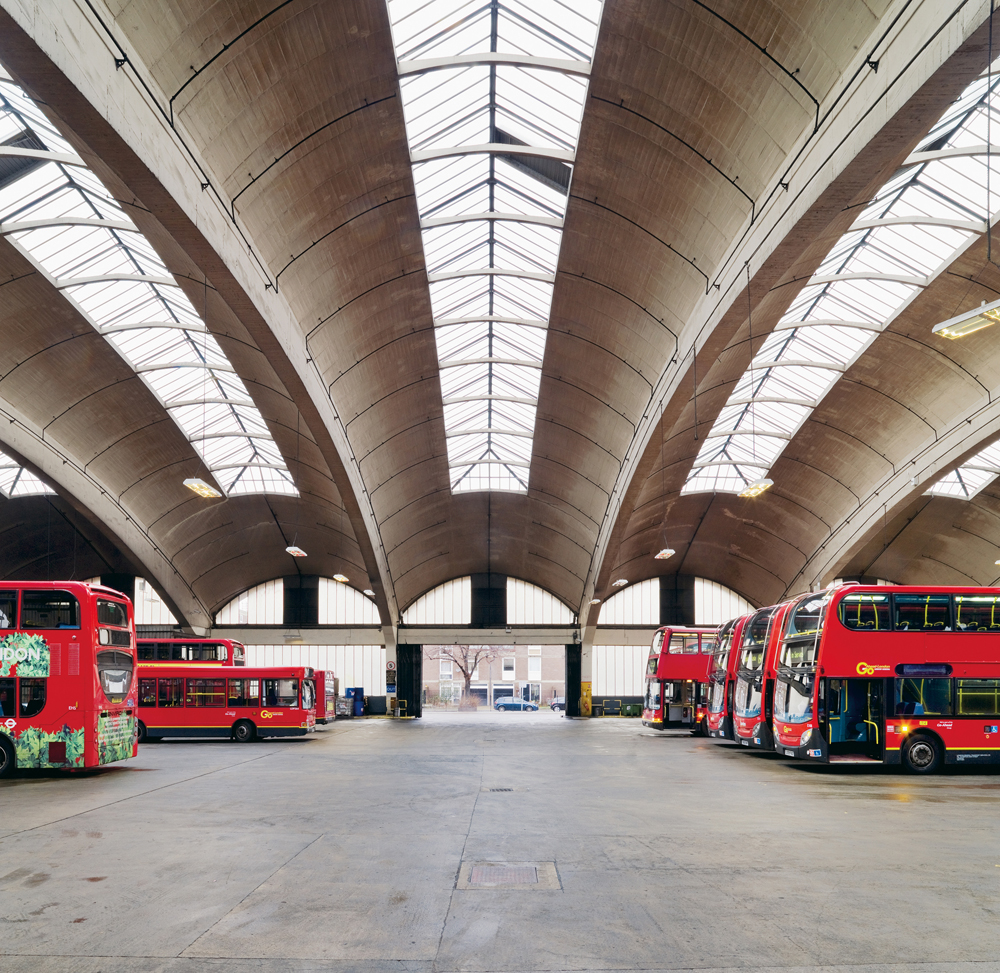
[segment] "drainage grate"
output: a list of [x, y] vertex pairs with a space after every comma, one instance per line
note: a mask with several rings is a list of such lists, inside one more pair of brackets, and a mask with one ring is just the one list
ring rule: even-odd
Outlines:
[[473, 886], [504, 886], [538, 884], [537, 866], [525, 865], [495, 865], [483, 864], [473, 866], [469, 879], [469, 884]]
[[515, 788], [511, 787], [491, 787], [482, 789], [486, 792], [513, 792]]

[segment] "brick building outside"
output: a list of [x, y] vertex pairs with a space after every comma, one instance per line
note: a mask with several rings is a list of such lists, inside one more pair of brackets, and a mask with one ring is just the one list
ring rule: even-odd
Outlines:
[[[560, 645], [509, 645], [491, 647], [493, 657], [483, 659], [472, 673], [471, 693], [483, 707], [503, 696], [514, 696], [547, 705], [553, 697], [564, 696], [565, 676], [565, 649]], [[465, 681], [461, 668], [477, 647], [449, 645], [424, 645], [423, 650], [423, 682], [426, 704], [458, 706], [464, 693]]]

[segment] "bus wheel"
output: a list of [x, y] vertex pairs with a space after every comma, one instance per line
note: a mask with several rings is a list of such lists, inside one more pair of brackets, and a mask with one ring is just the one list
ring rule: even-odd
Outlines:
[[910, 772], [918, 774], [930, 774], [936, 772], [941, 765], [943, 756], [941, 744], [936, 738], [922, 734], [911, 737], [904, 746], [902, 755], [904, 765]]
[[252, 742], [256, 736], [256, 729], [253, 723], [247, 720], [240, 720], [232, 727], [233, 738], [236, 742], [245, 743]]
[[139, 743], [146, 743], [149, 739], [145, 725], [140, 719], [137, 723], [137, 737]]
[[0, 778], [6, 777], [13, 773], [16, 766], [16, 752], [10, 740], [4, 735], [0, 733]]

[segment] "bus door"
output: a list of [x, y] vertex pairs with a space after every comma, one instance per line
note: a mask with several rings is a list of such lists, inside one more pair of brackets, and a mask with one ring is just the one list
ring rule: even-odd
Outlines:
[[884, 708], [884, 679], [827, 679], [825, 688], [826, 716], [831, 754], [861, 754], [881, 760], [883, 754], [885, 717]]
[[672, 723], [683, 725], [690, 725], [694, 722], [695, 708], [695, 684], [693, 680], [678, 680], [664, 683], [666, 704], [669, 708], [669, 714], [665, 713], [664, 718]]

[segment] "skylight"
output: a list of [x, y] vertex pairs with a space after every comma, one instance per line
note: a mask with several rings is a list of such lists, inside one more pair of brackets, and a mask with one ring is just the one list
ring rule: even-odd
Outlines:
[[298, 496], [287, 468], [247, 390], [190, 301], [126, 213], [25, 93], [8, 77], [0, 75], [0, 231], [120, 353], [164, 405], [227, 495], [270, 492]]
[[985, 213], [998, 211], [997, 192], [987, 201], [985, 144], [988, 136], [987, 78], [974, 81], [931, 130], [901, 169], [890, 179], [827, 256], [759, 350], [735, 388], [701, 448], [681, 493], [714, 491], [736, 493], [765, 476], [788, 443], [844, 371], [909, 302], [956, 258], [976, 235], [985, 232]]
[[11, 458], [0, 452], [0, 494], [9, 499], [18, 497], [42, 495], [51, 495], [55, 492], [36, 476]]
[[544, 349], [565, 212], [594, 47], [602, 9], [602, 0], [541, 0], [528, 4], [513, 0], [388, 0], [435, 326], [452, 490], [526, 491]]
[[1000, 443], [994, 443], [979, 452], [960, 467], [942, 477], [925, 492], [930, 495], [947, 496], [970, 500], [1000, 474]]

